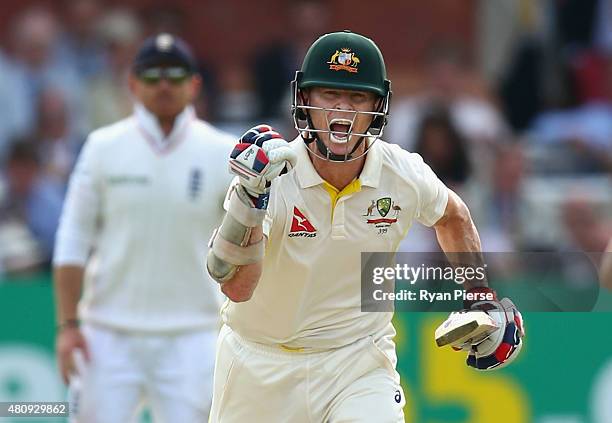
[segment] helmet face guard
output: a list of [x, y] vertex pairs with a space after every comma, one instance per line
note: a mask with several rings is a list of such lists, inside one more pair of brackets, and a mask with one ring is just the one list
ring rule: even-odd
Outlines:
[[[298, 88], [301, 72], [297, 71], [295, 79], [292, 83], [292, 103], [291, 110], [295, 128], [302, 137], [309, 151], [326, 160], [336, 162], [346, 162], [358, 159], [365, 156], [376, 140], [382, 137], [389, 112], [391, 93], [388, 89], [386, 96], [378, 98], [378, 111], [359, 111], [344, 109], [335, 109], [306, 105], [300, 88]], [[338, 144], [348, 144], [351, 139], [359, 138], [352, 150], [348, 150], [343, 154], [335, 154], [324, 144], [319, 134], [328, 134], [331, 142]], [[328, 114], [332, 112], [341, 113], [347, 116], [345, 120], [350, 121], [349, 130], [345, 131], [335, 131], [331, 129], [331, 122]], [[315, 128], [309, 113], [312, 109], [323, 112], [326, 119], [326, 128], [320, 129]], [[352, 130], [358, 115], [364, 115], [371, 118], [371, 122], [367, 130], [363, 133]], [[353, 154], [361, 145], [363, 140], [367, 140], [364, 150], [357, 154]], [[339, 140], [336, 135], [344, 136], [345, 140]], [[315, 150], [313, 142], [315, 142], [317, 149]]]
[[[386, 77], [386, 68], [382, 54], [374, 42], [367, 37], [347, 31], [324, 34], [313, 43], [306, 54], [300, 71], [296, 72], [296, 76], [292, 83], [292, 105], [291, 109], [295, 127], [311, 152], [326, 160], [338, 162], [344, 162], [354, 160], [364, 156], [376, 140], [382, 136], [384, 127], [387, 121], [391, 96], [390, 82]], [[364, 91], [374, 93], [379, 99], [375, 110], [364, 112], [353, 110], [345, 110], [317, 107], [306, 103], [303, 91], [313, 87], [331, 88], [341, 90]], [[336, 145], [347, 144], [352, 140], [358, 139], [351, 151], [340, 154], [334, 154], [322, 140], [321, 134], [328, 134], [330, 142]], [[353, 130], [358, 115], [367, 116], [371, 121], [369, 126], [362, 134]], [[311, 116], [313, 110], [324, 113], [326, 120], [326, 128], [315, 128]], [[349, 126], [347, 131], [332, 131], [333, 123], [339, 123]], [[338, 122], [330, 121], [329, 116], [333, 112], [347, 116]], [[365, 147], [361, 146], [365, 139]]]

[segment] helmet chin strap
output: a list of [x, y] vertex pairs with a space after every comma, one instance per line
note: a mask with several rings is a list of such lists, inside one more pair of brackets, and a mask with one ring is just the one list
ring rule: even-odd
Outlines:
[[[318, 132], [309, 132], [312, 138], [304, 137], [302, 134], [302, 137], [306, 145], [309, 146], [312, 142], [316, 141], [316, 145], [318, 150], [323, 156], [329, 160], [336, 162], [345, 162], [352, 159], [352, 154], [359, 148], [363, 141], [365, 137], [362, 136], [356, 143], [352, 150], [348, 154], [342, 155], [336, 154], [329, 150], [329, 149], [321, 139]], [[307, 120], [309, 127], [314, 128], [311, 118], [309, 113], [307, 111]], [[369, 130], [370, 126], [366, 129]]]

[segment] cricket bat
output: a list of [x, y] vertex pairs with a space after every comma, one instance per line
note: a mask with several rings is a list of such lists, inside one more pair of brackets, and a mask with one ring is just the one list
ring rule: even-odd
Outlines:
[[468, 310], [451, 313], [447, 320], [438, 327], [435, 332], [435, 340], [438, 347], [449, 345], [457, 347], [467, 344], [476, 344], [485, 339], [500, 328], [492, 317], [485, 312], [480, 310]]

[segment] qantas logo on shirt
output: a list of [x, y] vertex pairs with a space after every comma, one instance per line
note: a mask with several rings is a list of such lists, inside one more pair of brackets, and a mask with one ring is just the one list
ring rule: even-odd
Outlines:
[[314, 237], [318, 234], [316, 229], [298, 208], [294, 206], [293, 213], [293, 217], [292, 222], [291, 229], [288, 235], [290, 237], [307, 237], [309, 238]]

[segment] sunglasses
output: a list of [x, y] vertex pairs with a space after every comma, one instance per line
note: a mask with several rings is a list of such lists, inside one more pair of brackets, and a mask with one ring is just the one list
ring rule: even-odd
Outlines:
[[180, 84], [187, 80], [192, 74], [186, 69], [182, 67], [155, 67], [153, 68], [149, 68], [139, 73], [138, 78], [145, 83], [149, 85], [154, 85], [158, 83], [163, 79], [164, 79], [173, 84]]

